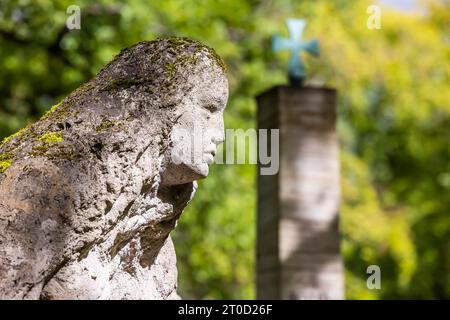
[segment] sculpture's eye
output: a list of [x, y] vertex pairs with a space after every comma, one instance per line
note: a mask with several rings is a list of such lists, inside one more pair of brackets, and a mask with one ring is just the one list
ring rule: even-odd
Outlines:
[[212, 105], [205, 105], [204, 108], [212, 113], [216, 112], [218, 110], [216, 106], [211, 104]]

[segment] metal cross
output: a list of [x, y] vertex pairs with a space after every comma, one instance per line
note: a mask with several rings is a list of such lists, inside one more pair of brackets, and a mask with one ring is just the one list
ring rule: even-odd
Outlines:
[[289, 77], [291, 84], [300, 85], [302, 84], [305, 77], [305, 69], [300, 54], [302, 50], [304, 50], [315, 56], [319, 56], [319, 45], [318, 40], [302, 41], [301, 37], [306, 24], [306, 21], [302, 19], [288, 19], [287, 24], [290, 35], [290, 38], [283, 38], [278, 36], [274, 36], [272, 42], [272, 50], [275, 52], [285, 49], [289, 49], [291, 51], [291, 55], [289, 63]]

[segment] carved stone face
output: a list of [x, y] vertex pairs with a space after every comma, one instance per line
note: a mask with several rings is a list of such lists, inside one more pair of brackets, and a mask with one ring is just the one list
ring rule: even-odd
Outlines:
[[194, 86], [192, 90], [184, 96], [176, 112], [177, 121], [174, 126], [171, 134], [172, 142], [172, 147], [167, 157], [171, 157], [163, 176], [163, 185], [168, 185], [181, 184], [194, 181], [206, 177], [209, 172], [209, 165], [214, 161], [214, 157], [217, 150], [217, 146], [224, 141], [224, 127], [223, 114], [226, 104], [228, 96], [228, 82], [226, 77], [222, 71], [218, 68], [209, 68], [215, 71], [196, 75], [192, 75]]

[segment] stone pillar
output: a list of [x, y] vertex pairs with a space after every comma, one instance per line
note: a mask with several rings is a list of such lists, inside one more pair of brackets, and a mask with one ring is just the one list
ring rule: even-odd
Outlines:
[[278, 86], [258, 96], [258, 129], [280, 129], [280, 168], [278, 174], [269, 176], [258, 175], [258, 215], [257, 238], [257, 299], [344, 299], [343, 276], [343, 265], [340, 253], [340, 239], [338, 227], [339, 201], [340, 203], [338, 140], [336, 134], [336, 91], [332, 89], [304, 87]]

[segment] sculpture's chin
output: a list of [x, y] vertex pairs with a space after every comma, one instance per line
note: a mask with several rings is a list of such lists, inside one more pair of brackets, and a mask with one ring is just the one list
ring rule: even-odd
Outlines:
[[200, 164], [195, 166], [195, 168], [192, 168], [194, 172], [198, 175], [198, 179], [202, 179], [207, 177], [209, 173], [209, 165], [206, 163], [202, 163]]
[[173, 164], [169, 164], [161, 174], [162, 182], [161, 186], [169, 186], [185, 184], [191, 182], [201, 179], [206, 178], [209, 173], [209, 168], [208, 164], [203, 162], [203, 163], [193, 165], [191, 164], [185, 164], [185, 163], [177, 165]]

